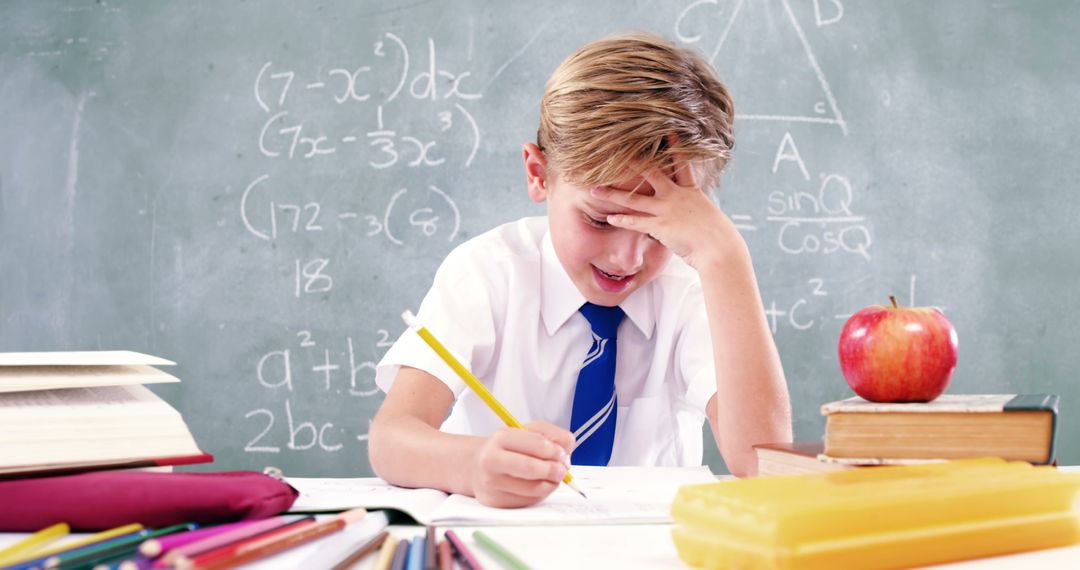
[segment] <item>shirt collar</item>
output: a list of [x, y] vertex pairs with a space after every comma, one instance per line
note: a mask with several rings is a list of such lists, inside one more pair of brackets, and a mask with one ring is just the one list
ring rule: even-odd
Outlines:
[[[563, 267], [556, 254], [549, 229], [545, 233], [541, 249], [541, 311], [547, 333], [552, 335], [575, 314], [586, 301]], [[657, 285], [655, 280], [633, 292], [620, 306], [631, 321], [647, 339], [651, 338], [655, 325], [654, 304], [652, 290]]]

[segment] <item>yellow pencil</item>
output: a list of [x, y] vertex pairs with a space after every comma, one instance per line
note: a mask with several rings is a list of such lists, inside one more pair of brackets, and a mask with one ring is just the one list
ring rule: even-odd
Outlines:
[[[468, 369], [464, 366], [425, 328], [421, 324], [411, 311], [406, 311], [401, 315], [406, 324], [416, 332], [501, 419], [510, 427], [521, 429], [526, 429]], [[583, 497], [587, 497], [578, 487], [573, 484], [573, 478], [568, 469], [562, 481], [568, 486]]]
[[0, 566], [6, 566], [25, 555], [31, 555], [33, 551], [68, 534], [70, 530], [69, 525], [65, 523], [57, 523], [36, 532], [24, 539], [6, 548], [0, 550]]
[[392, 535], [387, 537], [382, 546], [378, 557], [374, 567], [375, 570], [389, 570], [392, 562], [397, 545], [398, 539]]
[[93, 534], [77, 540], [69, 542], [47, 549], [35, 551], [31, 553], [25, 553], [19, 556], [14, 560], [4, 562], [8, 565], [17, 564], [51, 556], [51, 555], [63, 552], [121, 536], [142, 530], [143, 526], [140, 524], [134, 523]]

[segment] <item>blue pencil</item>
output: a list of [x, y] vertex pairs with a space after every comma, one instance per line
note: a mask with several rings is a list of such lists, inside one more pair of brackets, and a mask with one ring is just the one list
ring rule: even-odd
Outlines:
[[409, 549], [406, 570], [423, 570], [425, 559], [425, 546], [426, 540], [422, 535], [412, 540]]

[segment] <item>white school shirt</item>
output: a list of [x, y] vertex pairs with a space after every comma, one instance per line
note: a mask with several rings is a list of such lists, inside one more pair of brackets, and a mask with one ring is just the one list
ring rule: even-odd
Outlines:
[[[545, 217], [532, 217], [502, 225], [458, 246], [444, 259], [417, 314], [421, 323], [459, 359], [522, 424], [539, 419], [569, 429], [577, 376], [592, 342], [591, 329], [579, 309], [585, 300], [557, 259]], [[707, 403], [716, 392], [715, 368], [702, 291], [697, 273], [675, 255], [652, 281], [635, 291], [620, 305], [626, 315], [618, 328], [616, 373], [617, 415], [613, 448], [609, 465], [686, 466], [702, 464], [702, 431]], [[505, 424], [464, 383], [414, 331], [406, 330], [378, 363], [375, 384], [388, 392], [401, 365], [430, 372], [449, 387], [457, 400], [440, 430], [451, 433], [487, 436]]]

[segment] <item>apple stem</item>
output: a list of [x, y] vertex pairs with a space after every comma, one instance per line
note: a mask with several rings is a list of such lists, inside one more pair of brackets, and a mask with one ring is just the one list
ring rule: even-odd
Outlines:
[[893, 308], [899, 308], [895, 296], [890, 295], [889, 298], [891, 302]]

